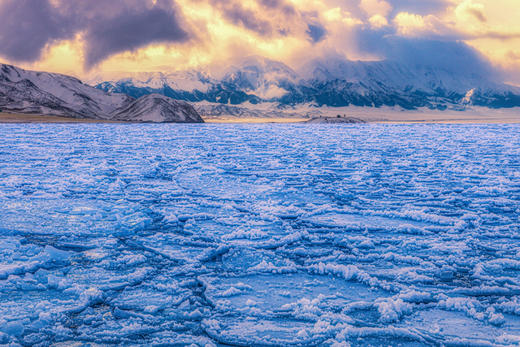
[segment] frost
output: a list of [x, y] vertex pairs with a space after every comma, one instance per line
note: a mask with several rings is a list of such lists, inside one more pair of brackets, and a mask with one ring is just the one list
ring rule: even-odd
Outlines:
[[0, 153], [0, 344], [29, 346], [112, 345], [320, 345], [331, 346], [388, 345], [508, 346], [520, 344], [520, 156], [520, 129], [514, 125], [373, 125], [369, 126], [241, 125], [65, 125], [1, 125]]

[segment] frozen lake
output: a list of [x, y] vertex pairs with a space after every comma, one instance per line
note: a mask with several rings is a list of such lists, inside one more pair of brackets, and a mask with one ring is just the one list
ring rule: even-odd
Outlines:
[[398, 345], [403, 346], [444, 345], [516, 345], [520, 343], [520, 125], [364, 125], [342, 126], [272, 125], [31, 125], [0, 125], [0, 342], [24, 345], [71, 345], [73, 341], [131, 345], [292, 345]]

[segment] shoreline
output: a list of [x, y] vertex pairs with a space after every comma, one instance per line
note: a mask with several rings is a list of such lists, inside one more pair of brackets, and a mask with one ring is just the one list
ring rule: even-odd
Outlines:
[[511, 119], [508, 118], [504, 119], [437, 119], [415, 120], [388, 120], [374, 121], [370, 121], [367, 123], [382, 124], [438, 124], [520, 124], [520, 119]]
[[48, 124], [71, 123], [103, 123], [114, 124], [125, 123], [120, 121], [104, 120], [81, 118], [77, 118], [60, 116], [56, 116], [33, 114], [28, 114], [10, 113], [0, 112], [0, 124], [13, 124], [36, 123]]
[[[368, 123], [379, 124], [489, 124], [520, 124], [520, 114], [516, 117], [511, 115], [495, 114], [491, 110], [490, 115], [486, 116], [471, 114], [448, 114], [408, 113], [397, 113], [389, 114], [388, 117], [382, 117], [382, 114], [374, 115], [367, 114], [362, 116], [356, 116]], [[32, 114], [21, 114], [0, 112], [0, 124], [57, 124], [61, 123], [70, 124], [79, 124], [83, 123], [90, 124], [135, 124], [132, 122], [124, 122], [120, 121], [77, 118], [58, 116], [52, 116]], [[263, 117], [203, 117], [205, 124], [303, 124], [311, 118], [295, 117], [277, 117], [273, 118]]]
[[208, 117], [206, 118], [202, 117], [207, 124], [256, 124], [275, 123], [279, 124], [302, 123], [310, 119], [309, 118], [297, 117], [275, 117], [271, 118], [267, 117], [224, 117]]

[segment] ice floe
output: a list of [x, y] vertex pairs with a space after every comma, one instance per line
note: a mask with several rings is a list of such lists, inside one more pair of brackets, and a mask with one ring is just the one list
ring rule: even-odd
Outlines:
[[505, 346], [520, 345], [520, 128], [514, 125], [364, 125], [317, 127], [302, 125], [50, 125], [0, 125], [0, 344], [30, 346], [110, 345], [219, 345], [440, 346]]

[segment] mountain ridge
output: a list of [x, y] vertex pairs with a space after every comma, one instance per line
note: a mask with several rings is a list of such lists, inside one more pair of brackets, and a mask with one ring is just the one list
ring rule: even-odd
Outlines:
[[176, 100], [157, 94], [149, 94], [134, 101], [124, 108], [116, 111], [111, 119], [121, 121], [135, 121], [161, 123], [168, 123], [172, 122], [179, 123], [202, 123], [204, 122], [196, 110], [185, 102]]
[[[200, 116], [192, 106], [183, 101], [178, 101], [162, 96], [147, 96], [142, 100], [120, 93], [109, 93], [85, 84], [77, 78], [61, 74], [26, 70], [10, 65], [0, 64], [0, 109], [6, 111], [25, 114], [38, 114], [79, 118], [106, 120], [123, 120], [139, 122], [202, 122]], [[131, 111], [128, 107], [132, 105], [138, 105], [149, 114], [156, 116], [151, 118], [143, 112], [124, 114]], [[160, 99], [162, 102], [153, 102]]]
[[140, 96], [152, 93], [156, 93], [191, 102], [206, 102], [239, 106], [245, 103], [257, 104], [270, 102], [282, 107], [309, 104], [334, 107], [355, 106], [373, 107], [396, 106], [406, 109], [414, 109], [421, 108], [462, 110], [470, 106], [482, 106], [492, 108], [507, 108], [520, 106], [520, 88], [502, 83], [486, 77], [478, 71], [474, 72], [451, 70], [419, 64], [405, 65], [391, 60], [365, 62], [341, 59], [317, 60], [310, 62], [299, 71], [295, 71], [282, 63], [263, 58], [247, 60], [240, 65], [231, 67], [220, 77], [215, 77], [195, 71], [177, 72], [170, 74], [157, 72], [153, 73], [140, 73], [139, 77], [130, 77], [97, 83], [96, 88], [107, 91], [123, 93], [133, 96]]

